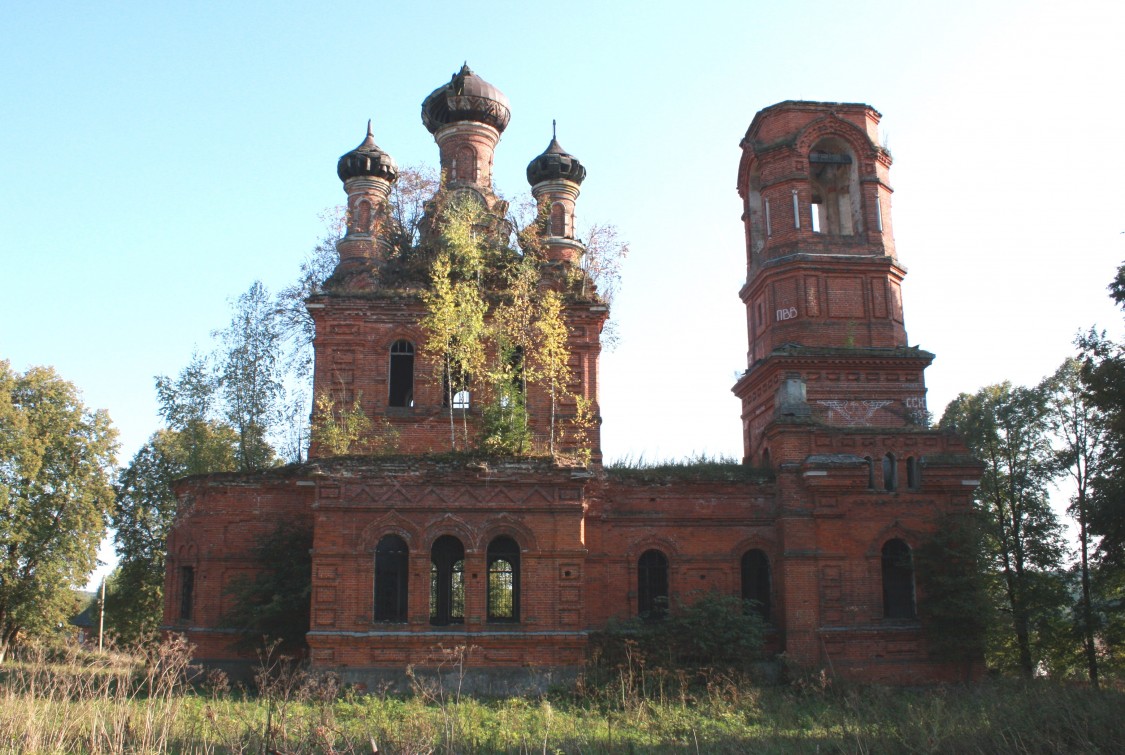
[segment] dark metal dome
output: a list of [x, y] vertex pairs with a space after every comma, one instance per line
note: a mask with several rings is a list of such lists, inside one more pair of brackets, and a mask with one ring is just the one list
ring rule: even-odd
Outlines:
[[544, 181], [553, 180], [567, 180], [580, 185], [586, 176], [586, 170], [579, 160], [565, 151], [554, 136], [544, 152], [532, 160], [527, 166], [526, 173], [528, 182], [533, 186]]
[[434, 90], [422, 103], [422, 121], [431, 134], [446, 125], [457, 122], [480, 122], [494, 127], [502, 133], [510, 121], [509, 100], [501, 91], [478, 76], [465, 64], [459, 72], [453, 76], [450, 82]]
[[385, 179], [392, 182], [397, 178], [398, 170], [394, 159], [375, 144], [372, 131], [371, 121], [369, 120], [366, 138], [359, 146], [341, 156], [338, 162], [337, 173], [341, 181], [360, 176], [371, 176]]

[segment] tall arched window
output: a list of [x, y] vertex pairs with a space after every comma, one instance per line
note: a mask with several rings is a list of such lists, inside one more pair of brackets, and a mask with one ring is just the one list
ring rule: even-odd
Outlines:
[[888, 452], [883, 458], [882, 462], [883, 482], [883, 486], [886, 491], [893, 491], [897, 489], [897, 462], [896, 458], [893, 454]]
[[436, 625], [461, 624], [464, 620], [465, 590], [464, 581], [464, 549], [462, 543], [455, 537], [446, 535], [438, 538], [434, 543], [431, 550], [431, 570], [430, 623]]
[[919, 462], [916, 457], [911, 456], [907, 458], [906, 462], [907, 470], [907, 484], [909, 489], [914, 490], [919, 490], [921, 482], [920, 475], [921, 471]]
[[745, 552], [741, 560], [741, 589], [743, 599], [752, 602], [753, 608], [763, 619], [768, 620], [770, 616], [771, 600], [771, 584], [770, 567], [768, 557], [762, 550], [755, 549]]
[[889, 619], [912, 619], [916, 617], [914, 582], [914, 570], [911, 550], [908, 544], [901, 539], [896, 538], [886, 542], [882, 549], [883, 616]]
[[850, 236], [862, 232], [862, 218], [857, 165], [847, 144], [839, 138], [829, 137], [818, 141], [808, 155], [812, 197], [812, 232], [840, 236]]
[[519, 575], [520, 553], [518, 544], [511, 537], [501, 536], [492, 540], [487, 549], [488, 582], [487, 589], [488, 620], [495, 622], [517, 622], [519, 618]]
[[375, 554], [374, 595], [374, 621], [405, 622], [407, 618], [408, 553], [406, 543], [398, 536], [390, 534], [383, 537], [378, 543]]
[[414, 403], [413, 393], [414, 363], [414, 347], [412, 343], [406, 340], [397, 340], [390, 347], [389, 394], [388, 405], [392, 407], [411, 407]]
[[645, 618], [660, 618], [667, 613], [669, 593], [668, 559], [661, 551], [653, 549], [642, 553], [638, 563], [638, 614]]

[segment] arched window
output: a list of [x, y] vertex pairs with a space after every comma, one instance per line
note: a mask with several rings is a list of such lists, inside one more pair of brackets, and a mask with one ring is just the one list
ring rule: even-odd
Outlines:
[[642, 553], [638, 563], [638, 613], [641, 617], [654, 619], [663, 617], [667, 613], [669, 592], [668, 568], [668, 559], [661, 551], [653, 549]]
[[909, 489], [914, 490], [920, 489], [921, 480], [920, 477], [921, 469], [918, 459], [912, 456], [907, 458], [906, 462], [907, 470], [907, 484]]
[[771, 579], [769, 561], [767, 556], [762, 550], [755, 549], [745, 552], [741, 560], [741, 590], [743, 600], [752, 602], [753, 608], [764, 620], [768, 620], [770, 616], [771, 602]]
[[414, 363], [414, 347], [412, 343], [406, 340], [396, 340], [390, 347], [389, 396], [388, 405], [392, 407], [412, 407], [414, 403], [413, 393]]
[[432, 546], [431, 555], [430, 623], [434, 625], [461, 624], [464, 620], [465, 590], [464, 581], [464, 549], [462, 543], [455, 537], [447, 535], [438, 538]]
[[378, 543], [375, 554], [374, 595], [374, 621], [405, 622], [407, 618], [408, 553], [406, 544], [400, 537], [390, 534], [383, 537]]
[[888, 452], [883, 458], [882, 462], [883, 482], [883, 486], [886, 491], [895, 491], [897, 488], [897, 462], [896, 458], [893, 454]]
[[772, 469], [771, 462], [770, 453], [768, 448], [762, 450], [761, 458], [762, 468], [765, 469]]
[[858, 167], [849, 147], [842, 139], [829, 137], [818, 141], [810, 151], [808, 158], [812, 194], [811, 201], [811, 228], [814, 233], [842, 236], [850, 236], [862, 232], [862, 218], [858, 178]]
[[889, 619], [913, 619], [916, 615], [915, 607], [914, 570], [911, 549], [903, 540], [895, 538], [886, 542], [882, 549], [883, 616]]
[[492, 540], [487, 549], [488, 580], [487, 591], [488, 620], [495, 622], [517, 622], [519, 618], [519, 573], [520, 553], [518, 544], [511, 537], [501, 536]]

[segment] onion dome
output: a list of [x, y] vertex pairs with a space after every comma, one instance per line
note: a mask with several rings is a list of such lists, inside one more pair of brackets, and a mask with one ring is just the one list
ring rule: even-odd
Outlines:
[[502, 133], [510, 121], [509, 101], [504, 93], [475, 74], [465, 63], [457, 74], [453, 75], [450, 82], [434, 90], [422, 103], [422, 121], [432, 135], [444, 126], [458, 122], [477, 122], [490, 125]]
[[532, 160], [527, 166], [526, 173], [528, 182], [533, 186], [544, 181], [555, 180], [567, 180], [580, 185], [586, 176], [586, 170], [576, 158], [565, 151], [558, 142], [553, 132], [552, 140], [544, 152]]
[[375, 144], [372, 131], [371, 121], [369, 120], [366, 138], [359, 146], [341, 156], [338, 162], [337, 173], [341, 181], [346, 181], [350, 178], [365, 176], [380, 178], [392, 182], [397, 178], [398, 170], [394, 159]]

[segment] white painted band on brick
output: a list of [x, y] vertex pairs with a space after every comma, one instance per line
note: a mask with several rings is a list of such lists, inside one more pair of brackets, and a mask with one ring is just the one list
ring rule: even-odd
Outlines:
[[975, 487], [980, 486], [981, 482], [978, 478], [977, 480], [962, 480], [961, 484], [965, 486], [971, 486]]
[[811, 470], [805, 472], [804, 476], [808, 477], [815, 476], [827, 476], [827, 471], [823, 470]]
[[315, 486], [315, 481], [304, 480], [300, 480], [296, 482], [296, 486]]

